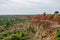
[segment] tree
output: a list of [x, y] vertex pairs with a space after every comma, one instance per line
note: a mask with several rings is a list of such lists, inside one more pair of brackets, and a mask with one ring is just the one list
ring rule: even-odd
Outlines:
[[44, 12], [43, 15], [46, 16], [46, 12]]
[[59, 11], [55, 11], [54, 14], [59, 14]]

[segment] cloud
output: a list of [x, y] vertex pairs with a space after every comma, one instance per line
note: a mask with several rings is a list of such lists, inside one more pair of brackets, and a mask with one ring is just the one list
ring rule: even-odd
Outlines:
[[60, 4], [59, 6], [60, 2], [59, 3], [60, 0], [0, 0], [0, 13], [5, 14], [13, 14], [11, 13], [16, 14], [18, 13], [19, 14], [23, 13], [21, 14], [31, 14], [42, 13], [46, 11], [47, 13], [51, 13], [56, 10], [59, 10], [60, 12]]

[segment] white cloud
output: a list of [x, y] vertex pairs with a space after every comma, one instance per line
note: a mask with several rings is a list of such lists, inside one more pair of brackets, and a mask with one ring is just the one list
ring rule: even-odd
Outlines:
[[[37, 13], [41, 12], [41, 13], [45, 11], [50, 10], [48, 12], [54, 11], [56, 8], [56, 10], [60, 10], [60, 5], [59, 4], [60, 2], [56, 0], [2, 0], [2, 3], [1, 0], [0, 1], [0, 13], [10, 13], [8, 14], [17, 13]], [[59, 3], [58, 4], [58, 2], [59, 2]]]
[[29, 2], [36, 2], [45, 3], [48, 4], [46, 3], [51, 3], [53, 1], [51, 0], [9, 0], [9, 1], [17, 3], [29, 4]]
[[39, 2], [44, 3], [48, 4], [53, 2], [50, 0], [42, 0]]

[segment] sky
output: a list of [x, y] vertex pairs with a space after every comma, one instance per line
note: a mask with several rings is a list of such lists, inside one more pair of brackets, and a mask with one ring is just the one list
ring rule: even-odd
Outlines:
[[0, 0], [0, 15], [28, 15], [39, 14], [43, 14], [41, 13], [46, 12], [48, 14], [50, 14], [51, 12], [51, 14], [55, 12], [56, 11], [60, 11], [60, 0]]

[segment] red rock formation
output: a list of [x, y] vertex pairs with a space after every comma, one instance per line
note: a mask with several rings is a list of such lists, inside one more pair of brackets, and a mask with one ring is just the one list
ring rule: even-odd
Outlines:
[[[60, 16], [57, 16], [57, 15], [55, 16], [55, 15], [51, 15], [49, 16], [49, 15], [44, 16], [44, 15], [37, 15], [32, 18], [32, 21], [33, 22], [32, 25], [35, 27], [36, 30], [37, 30], [37, 32], [36, 35], [38, 35], [36, 36], [35, 39], [36, 37], [39, 36], [38, 34], [39, 34], [39, 31], [41, 33], [42, 30], [43, 30], [42, 34], [44, 34], [44, 32], [47, 32], [47, 35], [46, 36], [44, 36], [45, 38], [42, 39], [36, 39], [36, 40], [55, 40], [56, 37], [57, 36], [57, 29], [58, 27], [57, 26], [60, 26], [59, 24], [59, 21], [58, 20], [60, 20], [59, 18], [60, 18]], [[39, 25], [36, 25], [36, 24], [39, 24]], [[40, 30], [42, 28], [42, 30]], [[47, 31], [45, 31], [46, 29]], [[42, 37], [40, 36], [40, 38]], [[39, 23], [40, 23], [40, 24]], [[40, 28], [40, 29], [39, 29]]]

